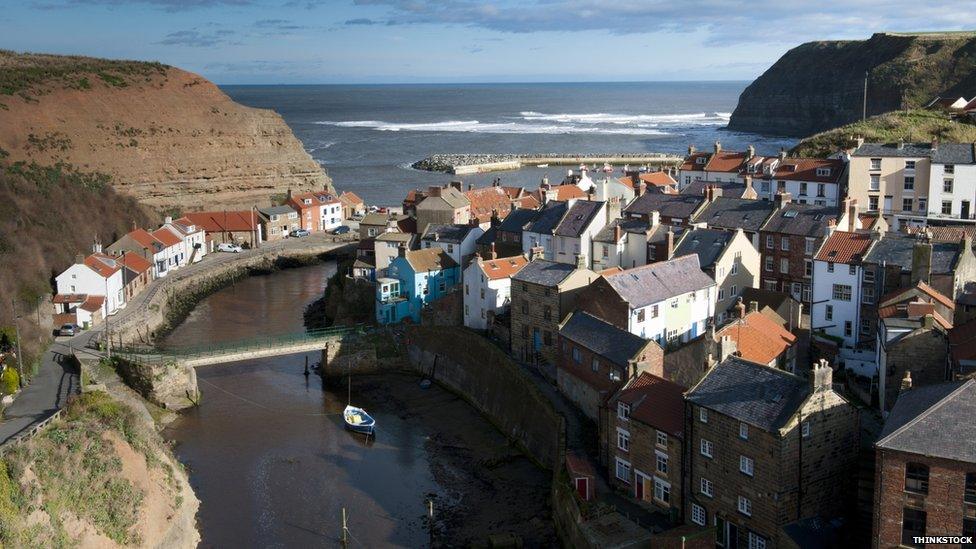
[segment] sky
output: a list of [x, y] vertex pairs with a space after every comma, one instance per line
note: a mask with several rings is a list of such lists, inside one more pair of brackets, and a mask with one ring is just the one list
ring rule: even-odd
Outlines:
[[938, 31], [976, 29], [976, 13], [970, 0], [822, 0], [814, 2], [790, 0], [502, 0], [487, 2], [457, 0], [0, 0], [0, 49], [159, 61], [201, 74], [219, 84], [404, 83], [423, 82], [531, 82], [709, 80], [753, 80], [791, 47], [810, 40], [861, 39], [881, 31]]

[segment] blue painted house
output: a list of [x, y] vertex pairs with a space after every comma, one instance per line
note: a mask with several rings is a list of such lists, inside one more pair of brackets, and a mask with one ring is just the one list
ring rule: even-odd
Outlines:
[[461, 276], [460, 267], [440, 246], [425, 249], [410, 251], [400, 247], [398, 256], [392, 260], [386, 270], [386, 276], [376, 278], [376, 319], [379, 324], [396, 324], [408, 318], [419, 324], [421, 309], [427, 304], [444, 296], [459, 284]]

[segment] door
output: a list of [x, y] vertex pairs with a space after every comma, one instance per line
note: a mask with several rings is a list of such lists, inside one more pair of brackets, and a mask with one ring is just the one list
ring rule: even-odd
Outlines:
[[575, 480], [576, 489], [580, 497], [585, 501], [589, 501], [589, 486], [588, 479], [584, 477], [580, 477]]
[[885, 196], [884, 201], [884, 205], [883, 214], [887, 214], [891, 213], [892, 209], [892, 197], [890, 196]]
[[541, 341], [540, 332], [538, 328], [533, 328], [533, 351], [537, 351], [541, 349]]
[[971, 214], [970, 213], [970, 201], [966, 200], [961, 202], [961, 206], [960, 219], [969, 219]]
[[635, 481], [634, 485], [635, 491], [634, 497], [641, 502], [644, 498], [645, 491], [644, 480], [643, 474], [635, 473]]
[[726, 522], [727, 527], [726, 530], [727, 535], [726, 538], [726, 543], [725, 545], [726, 549], [738, 549], [738, 527], [734, 524], [730, 522]]

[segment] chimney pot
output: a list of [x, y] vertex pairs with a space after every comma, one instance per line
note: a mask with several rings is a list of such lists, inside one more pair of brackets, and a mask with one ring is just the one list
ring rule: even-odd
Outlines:
[[714, 144], [714, 153], [717, 154], [721, 152], [722, 148], [720, 141], [715, 141]]
[[825, 359], [821, 359], [818, 363], [814, 364], [814, 367], [810, 377], [811, 388], [812, 392], [832, 389], [832, 376], [833, 370]]
[[758, 312], [758, 302], [756, 301], [750, 301], [749, 304], [749, 311], [752, 312]]
[[737, 315], [739, 319], [745, 318], [746, 313], [746, 306], [743, 301], [742, 297], [738, 297], [736, 304]]
[[913, 383], [910, 370], [906, 370], [905, 374], [901, 382], [900, 388], [900, 392], [905, 392], [911, 390]]

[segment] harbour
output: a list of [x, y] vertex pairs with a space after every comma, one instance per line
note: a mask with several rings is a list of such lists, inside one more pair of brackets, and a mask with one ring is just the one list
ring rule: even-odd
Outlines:
[[674, 154], [649, 152], [647, 153], [597, 153], [575, 154], [555, 153], [513, 154], [434, 154], [411, 165], [414, 169], [459, 175], [518, 170], [527, 167], [545, 168], [551, 166], [610, 165], [623, 165], [663, 167], [677, 166], [684, 158]]

